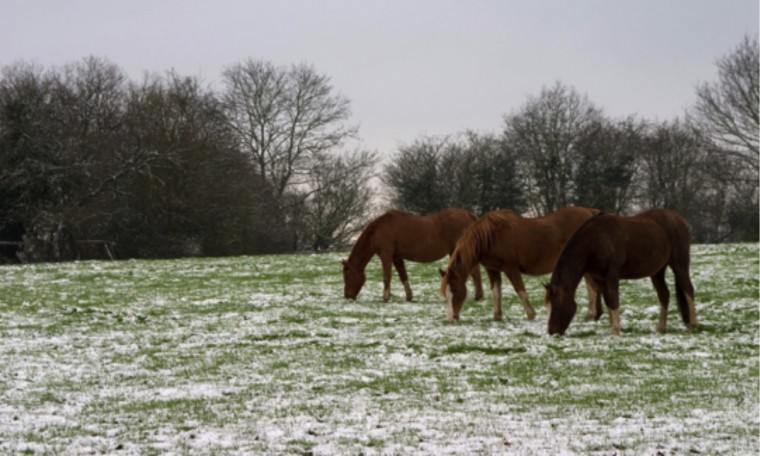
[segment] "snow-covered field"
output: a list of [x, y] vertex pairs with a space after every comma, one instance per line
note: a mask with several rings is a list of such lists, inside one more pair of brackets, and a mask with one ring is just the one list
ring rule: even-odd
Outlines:
[[0, 454], [605, 454], [756, 454], [760, 453], [758, 244], [693, 246], [692, 278], [697, 290], [698, 332], [686, 331], [672, 304], [667, 335], [656, 334], [657, 298], [648, 280], [625, 282], [621, 288], [622, 336], [612, 336], [606, 320], [586, 324], [579, 314], [564, 338], [547, 337], [541, 278], [527, 279], [528, 291], [539, 317], [528, 322], [511, 288], [505, 288], [505, 322], [493, 323], [488, 302], [466, 302], [460, 325], [448, 325], [438, 287], [437, 265], [408, 265], [416, 302], [402, 302], [403, 290], [394, 276], [392, 302], [382, 304], [379, 263], [374, 259], [368, 270], [368, 281], [357, 302], [344, 301], [338, 254], [249, 257], [166, 261], [87, 262], [0, 267]]

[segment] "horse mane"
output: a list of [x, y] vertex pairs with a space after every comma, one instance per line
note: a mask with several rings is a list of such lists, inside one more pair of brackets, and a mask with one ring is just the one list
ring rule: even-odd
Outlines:
[[[509, 210], [498, 210], [487, 213], [466, 229], [457, 242], [455, 248], [450, 257], [447, 267], [447, 271], [454, 269], [461, 269], [468, 272], [477, 264], [484, 252], [490, 249], [496, 232], [504, 227], [514, 231], [518, 219], [523, 217]], [[448, 274], [442, 278], [441, 291], [444, 295], [448, 282]]]

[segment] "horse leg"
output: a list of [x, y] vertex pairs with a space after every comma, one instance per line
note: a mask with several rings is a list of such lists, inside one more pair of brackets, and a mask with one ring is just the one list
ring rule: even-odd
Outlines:
[[613, 277], [608, 277], [601, 289], [604, 299], [609, 311], [609, 316], [611, 328], [611, 332], [616, 335], [620, 333], [619, 299], [619, 280], [617, 276]]
[[601, 295], [598, 290], [598, 286], [589, 275], [585, 275], [584, 279], [586, 286], [589, 300], [588, 304], [587, 313], [585, 319], [587, 321], [598, 320], [603, 313], [601, 299]]
[[503, 272], [505, 272], [518, 296], [525, 310], [528, 320], [533, 320], [535, 317], [535, 312], [529, 301], [520, 272], [515, 268], [508, 268]]
[[411, 288], [409, 284], [408, 277], [403, 259], [399, 258], [394, 258], [393, 263], [397, 271], [399, 278], [403, 285], [405, 290], [406, 300], [411, 301], [413, 300], [413, 296]]
[[384, 287], [383, 292], [383, 301], [387, 303], [390, 299], [390, 291], [391, 269], [392, 263], [391, 259], [387, 256], [380, 256], [383, 272], [383, 283]]
[[686, 265], [671, 265], [671, 269], [673, 270], [675, 279], [677, 300], [682, 319], [689, 330], [693, 330], [697, 328], [697, 320], [694, 296], [694, 289], [688, 273], [688, 264]]
[[498, 270], [490, 269], [486, 269], [489, 279], [491, 287], [491, 294], [493, 306], [493, 321], [502, 321], [501, 290], [501, 272]]
[[477, 301], [483, 299], [484, 295], [481, 276], [479, 263], [475, 267], [471, 273], [471, 276], [475, 290], [475, 295], [474, 299]]
[[657, 326], [657, 331], [660, 333], [665, 333], [667, 329], [667, 314], [670, 294], [665, 279], [665, 267], [650, 277], [652, 283], [657, 293], [658, 299], [660, 303], [660, 307], [659, 322]]

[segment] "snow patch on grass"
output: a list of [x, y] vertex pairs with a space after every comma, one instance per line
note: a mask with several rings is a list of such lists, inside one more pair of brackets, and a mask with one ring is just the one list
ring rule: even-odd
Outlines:
[[[447, 324], [436, 265], [407, 264], [416, 301], [405, 303], [402, 288], [394, 278], [391, 303], [382, 302], [381, 270], [376, 259], [369, 266], [367, 283], [356, 302], [343, 300], [339, 260], [346, 254], [273, 256], [163, 261], [90, 262], [0, 267], [0, 360], [0, 453], [44, 454], [360, 454], [755, 454], [759, 453], [759, 370], [758, 245], [693, 246], [692, 257], [700, 329], [687, 332], [672, 304], [667, 335], [656, 333], [659, 305], [648, 279], [621, 283], [622, 336], [611, 336], [607, 319], [586, 324], [579, 313], [564, 339], [546, 336], [547, 312], [538, 305], [536, 321], [526, 321], [521, 305], [506, 281], [503, 289], [505, 322], [492, 322], [490, 300], [466, 302], [459, 325]], [[533, 303], [541, 303], [543, 278], [526, 278], [527, 291]]]

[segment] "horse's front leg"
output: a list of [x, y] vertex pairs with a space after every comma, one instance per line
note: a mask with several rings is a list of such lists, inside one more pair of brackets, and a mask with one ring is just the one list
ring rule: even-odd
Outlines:
[[589, 298], [587, 312], [585, 319], [587, 321], [595, 321], [599, 319], [603, 313], [601, 298], [602, 300], [601, 294], [598, 289], [599, 287], [590, 275], [585, 275], [584, 280], [586, 285], [588, 297]]
[[399, 278], [403, 285], [405, 290], [406, 300], [411, 301], [413, 300], [413, 296], [411, 288], [409, 284], [408, 277], [403, 259], [397, 257], [393, 259], [393, 263], [397, 271]]
[[529, 301], [521, 275], [517, 268], [509, 268], [504, 271], [509, 279], [521, 302], [524, 308], [528, 320], [533, 320], [535, 317], [535, 312]]
[[493, 306], [493, 321], [502, 321], [501, 288], [501, 271], [492, 269], [486, 269], [487, 275], [488, 275], [491, 289], [491, 295]]
[[380, 256], [383, 272], [383, 283], [384, 287], [383, 292], [383, 301], [387, 303], [390, 299], [390, 287], [391, 273], [392, 261], [390, 257], [386, 256]]
[[484, 295], [480, 270], [480, 266], [479, 264], [475, 266], [470, 275], [472, 279], [475, 290], [474, 297], [476, 301], [483, 299]]
[[619, 294], [618, 290], [619, 284], [619, 279], [616, 277], [608, 277], [601, 289], [604, 299], [609, 311], [609, 316], [611, 328], [611, 332], [616, 335], [620, 333], [619, 299]]

